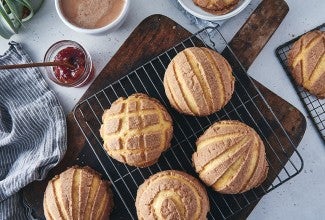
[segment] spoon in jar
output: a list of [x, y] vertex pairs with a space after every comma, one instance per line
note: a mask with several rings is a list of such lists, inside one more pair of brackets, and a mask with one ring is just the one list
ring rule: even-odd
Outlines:
[[54, 66], [65, 66], [74, 70], [75, 66], [69, 63], [65, 62], [39, 62], [41, 63], [36, 63], [18, 64], [6, 65], [0, 66], [0, 70], [11, 69], [26, 68], [37, 67]]

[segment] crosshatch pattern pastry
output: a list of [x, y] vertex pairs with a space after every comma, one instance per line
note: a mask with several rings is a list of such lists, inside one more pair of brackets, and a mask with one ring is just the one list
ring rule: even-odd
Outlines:
[[216, 191], [227, 194], [233, 194], [245, 192], [260, 185], [266, 178], [268, 171], [268, 164], [266, 160], [265, 149], [263, 142], [257, 133], [250, 127], [245, 124], [238, 121], [228, 120], [213, 123], [213, 125], [196, 141], [197, 150], [192, 156], [193, 163], [196, 171], [203, 182], [210, 186]]
[[207, 219], [207, 214], [210, 209], [208, 197], [205, 189], [198, 180], [186, 173], [174, 170], [170, 170], [166, 171], [163, 171], [153, 175], [148, 179], [138, 188], [136, 200], [136, 206], [138, 218], [140, 220], [154, 220], [173, 219], [200, 220]]
[[239, 0], [193, 0], [193, 2], [204, 10], [217, 15], [222, 15], [227, 13], [231, 11], [239, 2]]
[[320, 31], [316, 30], [308, 33], [304, 35], [298, 40], [294, 43], [292, 48], [289, 52], [288, 57], [288, 64], [291, 70], [292, 76], [298, 85], [302, 86], [312, 94], [320, 98], [325, 98], [325, 32]]
[[164, 78], [164, 83], [165, 91], [171, 105], [181, 113], [198, 116], [204, 116], [209, 115], [223, 108], [229, 102], [234, 90], [234, 78], [232, 74], [232, 69], [227, 60], [219, 54], [211, 49], [200, 47], [192, 47], [184, 50], [176, 55], [172, 60], [168, 66]]
[[100, 175], [89, 167], [85, 167], [81, 168], [77, 167], [72, 167], [50, 180], [45, 191], [43, 204], [45, 216], [47, 220], [51, 220], [64, 219], [69, 220], [78, 219], [101, 220], [106, 220], [108, 219], [113, 206], [112, 192], [107, 181], [101, 179]]
[[145, 167], [152, 165], [157, 161], [163, 151], [169, 148], [173, 133], [173, 129], [172, 120], [165, 108], [161, 105], [159, 101], [144, 94], [137, 93], [127, 98], [120, 98], [113, 103], [109, 109], [105, 111], [102, 117], [103, 124], [100, 129], [100, 134], [104, 141], [104, 147], [110, 156], [119, 161], [132, 166]]

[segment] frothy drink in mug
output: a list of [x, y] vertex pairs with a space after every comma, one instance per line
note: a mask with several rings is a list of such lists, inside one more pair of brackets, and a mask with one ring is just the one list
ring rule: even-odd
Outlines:
[[60, 4], [62, 12], [67, 19], [72, 23], [80, 28], [93, 29], [104, 27], [116, 19], [120, 14], [126, 1], [122, 0], [62, 0]]

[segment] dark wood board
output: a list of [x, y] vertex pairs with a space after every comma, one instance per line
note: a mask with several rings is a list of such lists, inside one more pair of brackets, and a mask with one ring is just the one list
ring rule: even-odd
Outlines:
[[[186, 38], [192, 34], [176, 23], [163, 15], [152, 15], [141, 22], [101, 72], [80, 100], [83, 100], [99, 90], [113, 82], [122, 76]], [[288, 7], [283, 0], [264, 0], [253, 13], [244, 25], [238, 32], [230, 43], [236, 53], [246, 69], [250, 66], [283, 19], [288, 11]], [[32, 183], [22, 190], [28, 203], [34, 211], [33, 214], [39, 218], [43, 217], [42, 201], [45, 188], [49, 179], [55, 175], [65, 170], [66, 168], [75, 164], [86, 164], [99, 171], [102, 171], [97, 161], [93, 159], [92, 153], [73, 117], [72, 112], [67, 116], [68, 132], [68, 149], [66, 155], [59, 165], [50, 171], [46, 180]], [[273, 93], [262, 85], [255, 81], [258, 87], [283, 125], [293, 142], [297, 146], [301, 140], [305, 131], [306, 123], [304, 116], [294, 107]], [[243, 219], [247, 217], [256, 204], [253, 204], [233, 218], [239, 219]], [[279, 173], [281, 169], [280, 164], [276, 168]], [[272, 118], [271, 114], [266, 116]], [[264, 28], [256, 28], [260, 26]], [[266, 108], [264, 112], [268, 112]], [[274, 139], [270, 136], [270, 140]]]

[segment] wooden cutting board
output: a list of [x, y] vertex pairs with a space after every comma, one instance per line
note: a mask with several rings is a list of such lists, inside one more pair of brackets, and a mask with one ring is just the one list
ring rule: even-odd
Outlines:
[[[147, 61], [168, 49], [192, 34], [172, 20], [162, 15], [152, 15], [141, 22], [102, 71], [80, 100], [83, 100], [99, 90], [105, 87]], [[247, 70], [277, 28], [289, 10], [287, 4], [282, 0], [264, 0], [252, 14], [230, 43], [238, 57]], [[72, 112], [67, 116], [68, 132], [68, 149], [66, 155], [59, 165], [50, 171], [46, 180], [39, 182], [34, 182], [22, 189], [27, 203], [33, 210], [33, 215], [38, 218], [44, 218], [42, 204], [44, 191], [48, 181], [55, 175], [63, 171], [68, 167], [77, 164], [84, 165], [88, 165], [100, 172], [101, 169], [88, 145], [85, 143], [85, 139], [73, 118]], [[283, 125], [293, 142], [297, 146], [301, 140], [305, 131], [306, 123], [304, 116], [294, 107], [273, 93], [262, 85], [255, 81], [264, 96]], [[257, 201], [238, 214], [233, 218], [240, 219], [245, 219], [256, 205]], [[280, 164], [275, 169], [278, 173], [282, 169]], [[285, 136], [282, 141], [286, 141]], [[293, 152], [291, 148], [289, 154]]]

